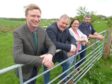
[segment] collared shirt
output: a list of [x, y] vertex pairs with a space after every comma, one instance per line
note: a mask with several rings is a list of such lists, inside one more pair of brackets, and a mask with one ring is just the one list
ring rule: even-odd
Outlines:
[[[69, 28], [69, 31], [72, 36], [76, 39], [77, 42], [78, 40], [78, 39], [83, 37], [83, 40], [84, 38], [87, 43], [88, 41], [87, 36], [84, 34], [78, 29], [77, 29], [75, 33], [72, 28]], [[77, 44], [78, 50], [81, 50], [81, 45], [79, 41]]]
[[94, 34], [96, 32], [91, 24], [89, 24], [82, 22], [84, 23], [80, 24], [79, 28], [81, 31], [82, 32], [86, 35], [89, 36], [89, 34]]

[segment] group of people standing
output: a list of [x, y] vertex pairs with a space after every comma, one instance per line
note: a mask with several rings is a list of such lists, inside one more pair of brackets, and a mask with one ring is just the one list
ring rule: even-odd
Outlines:
[[[44, 65], [44, 70], [46, 70], [52, 68], [56, 62], [61, 62], [72, 56], [76, 54], [80, 51], [86, 48], [86, 47], [88, 43], [88, 39], [93, 38], [95, 38], [99, 40], [103, 40], [104, 37], [95, 31], [93, 27], [90, 22], [91, 18], [90, 16], [85, 16], [84, 18], [84, 22], [80, 24], [79, 20], [77, 19], [72, 19], [74, 20], [70, 22], [70, 19], [66, 14], [61, 16], [56, 22], [52, 24], [45, 30], [39, 27], [39, 23], [41, 19], [41, 10], [38, 6], [34, 4], [31, 4], [26, 7], [25, 14], [26, 20], [26, 24], [22, 26], [14, 31], [14, 57], [15, 63], [20, 64], [24, 64], [24, 66], [22, 68], [23, 76], [23, 80], [25, 81], [37, 75], [38, 73], [39, 67], [42, 65]], [[70, 60], [62, 64], [62, 70], [63, 72], [67, 70], [70, 66], [74, 60], [75, 58], [74, 59], [70, 59]], [[50, 76], [49, 72], [44, 75], [44, 83], [47, 84], [50, 80]], [[80, 59], [84, 58], [86, 54], [86, 50], [80, 54]], [[63, 78], [68, 75], [67, 74], [67, 73], [64, 74], [60, 77]], [[36, 80], [35, 80], [28, 84], [35, 84], [36, 82]], [[84, 60], [77, 64], [77, 66], [76, 67], [80, 65]], [[56, 50], [59, 50], [57, 53]], [[69, 27], [69, 22], [70, 24], [70, 26]]]

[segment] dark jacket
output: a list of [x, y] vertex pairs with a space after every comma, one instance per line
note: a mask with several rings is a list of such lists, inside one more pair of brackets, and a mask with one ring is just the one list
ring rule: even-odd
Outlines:
[[83, 22], [83, 23], [80, 24], [79, 28], [81, 31], [82, 32], [86, 35], [89, 36], [89, 34], [94, 34], [96, 32], [92, 25], [89, 23], [88, 24]]
[[[62, 51], [66, 51], [63, 53], [68, 52], [69, 52], [71, 48], [71, 44], [74, 44], [75, 46], [76, 41], [70, 34], [68, 29], [64, 30], [63, 32], [59, 30], [58, 25], [57, 27], [57, 23], [54, 23], [48, 27], [47, 30], [46, 30], [49, 36], [55, 45], [56, 47], [56, 49], [61, 49]], [[59, 53], [59, 55], [60, 55], [60, 54]], [[65, 54], [64, 53], [64, 55], [65, 55]]]

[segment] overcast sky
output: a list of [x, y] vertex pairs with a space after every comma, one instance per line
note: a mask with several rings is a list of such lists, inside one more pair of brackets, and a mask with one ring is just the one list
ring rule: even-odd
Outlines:
[[24, 17], [24, 6], [29, 5], [27, 4], [33, 3], [39, 5], [42, 11], [42, 18], [57, 18], [61, 16], [62, 14], [66, 14], [70, 16], [71, 17], [72, 17], [76, 16], [77, 12], [77, 9], [82, 6], [83, 7], [87, 7], [85, 8], [89, 11], [93, 11], [97, 14], [108, 16], [112, 16], [112, 0], [0, 0], [0, 17], [12, 17], [16, 18], [14, 17], [19, 18]]

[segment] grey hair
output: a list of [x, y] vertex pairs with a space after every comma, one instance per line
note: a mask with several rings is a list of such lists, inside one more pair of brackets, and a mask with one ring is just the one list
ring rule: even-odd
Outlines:
[[69, 19], [69, 16], [65, 14], [61, 16], [60, 19], [66, 18], [64, 19]]

